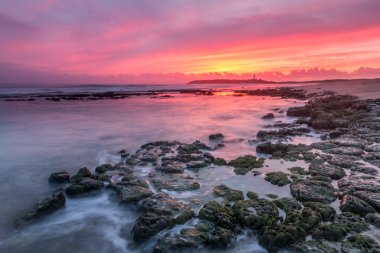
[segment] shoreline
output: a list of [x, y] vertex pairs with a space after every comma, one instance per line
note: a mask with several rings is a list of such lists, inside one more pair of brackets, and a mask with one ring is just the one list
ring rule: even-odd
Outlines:
[[[291, 248], [305, 253], [309, 248], [322, 249], [332, 253], [338, 247], [356, 248], [359, 243], [365, 242], [376, 248], [376, 244], [372, 243], [370, 238], [356, 234], [367, 230], [369, 223], [379, 227], [378, 204], [380, 186], [378, 174], [379, 162], [379, 123], [376, 118], [380, 115], [380, 100], [359, 100], [354, 97], [334, 95], [330, 92], [311, 95], [294, 88], [288, 88], [274, 94], [272, 89], [267, 90], [239, 91], [245, 95], [264, 96], [270, 94], [285, 98], [293, 98], [311, 101], [305, 107], [287, 108], [287, 115], [299, 118], [294, 123], [278, 126], [273, 129], [263, 129], [257, 137], [257, 153], [271, 156], [270, 160], [291, 161], [303, 160], [308, 164], [308, 168], [294, 168], [288, 172], [278, 171], [265, 173], [267, 183], [283, 187], [290, 187], [292, 198], [282, 198], [269, 200], [258, 196], [253, 191], [244, 197], [242, 192], [223, 185], [215, 186], [212, 193], [223, 203], [212, 201], [195, 204], [191, 202], [183, 204], [171, 196], [171, 191], [185, 192], [199, 189], [202, 186], [191, 177], [187, 177], [187, 171], [199, 171], [208, 170], [210, 165], [232, 167], [235, 173], [244, 177], [259, 173], [266, 160], [257, 159], [248, 155], [229, 161], [208, 154], [211, 148], [200, 142], [189, 144], [174, 142], [154, 142], [143, 145], [135, 154], [129, 154], [125, 151], [121, 151], [122, 164], [98, 166], [94, 172], [82, 168], [75, 176], [63, 172], [53, 175], [51, 181], [64, 183], [66, 195], [75, 196], [106, 190], [114, 191], [120, 202], [129, 205], [137, 205], [141, 215], [136, 222], [132, 231], [133, 239], [138, 242], [160, 235], [153, 252], [172, 252], [185, 246], [177, 243], [182, 240], [191, 240], [190, 248], [216, 246], [230, 247], [243, 228], [256, 231], [260, 244], [272, 252], [280, 248]], [[46, 209], [33, 209], [26, 220], [32, 220], [63, 207], [66, 198], [65, 193], [61, 191], [39, 203]], [[304, 135], [311, 127], [323, 132], [323, 142], [309, 145], [277, 144], [290, 136]], [[150, 175], [136, 175], [136, 167], [149, 163], [154, 169]], [[162, 236], [161, 232], [182, 223], [189, 224], [179, 232]], [[345, 213], [339, 214], [328, 205], [340, 198], [342, 199], [340, 206]], [[223, 138], [220, 134], [209, 138], [215, 138], [223, 145]], [[307, 235], [311, 235], [318, 240], [302, 241]], [[195, 218], [203, 220], [200, 224], [190, 224]], [[284, 218], [278, 214], [279, 209], [285, 213]], [[359, 158], [366, 164], [356, 164]], [[320, 239], [333, 241], [331, 245]], [[168, 207], [176, 211], [164, 211]], [[190, 95], [200, 92], [191, 90]], [[60, 203], [52, 208], [52, 203]], [[215, 245], [215, 240], [223, 242]], [[253, 213], [250, 208], [257, 209]]]

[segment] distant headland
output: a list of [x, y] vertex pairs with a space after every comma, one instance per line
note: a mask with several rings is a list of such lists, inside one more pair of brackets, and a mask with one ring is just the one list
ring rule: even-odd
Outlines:
[[267, 81], [265, 80], [252, 78], [253, 79], [219, 79], [201, 80], [194, 80], [187, 83], [189, 84], [262, 84], [277, 83], [273, 81]]

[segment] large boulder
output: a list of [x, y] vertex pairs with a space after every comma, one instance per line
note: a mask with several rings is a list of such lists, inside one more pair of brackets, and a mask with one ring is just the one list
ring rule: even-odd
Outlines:
[[338, 180], [346, 176], [346, 174], [343, 168], [329, 164], [322, 163], [313, 163], [309, 166], [309, 170], [311, 174], [311, 175], [316, 176], [318, 175], [327, 176], [334, 180]]
[[361, 191], [357, 191], [352, 194], [355, 196], [371, 205], [377, 212], [380, 212], [380, 192], [375, 192]]

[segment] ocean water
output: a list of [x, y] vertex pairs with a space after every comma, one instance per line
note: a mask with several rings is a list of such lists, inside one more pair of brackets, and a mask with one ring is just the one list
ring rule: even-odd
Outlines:
[[[148, 96], [132, 97], [121, 100], [74, 101], [49, 102], [44, 100], [17, 102], [0, 101], [0, 204], [0, 252], [23, 252], [27, 253], [54, 252], [91, 252], [107, 253], [112, 252], [150, 252], [154, 244], [156, 237], [142, 246], [133, 245], [131, 240], [120, 235], [122, 226], [132, 227], [137, 215], [132, 206], [120, 206], [110, 193], [106, 191], [86, 197], [68, 199], [66, 207], [32, 225], [25, 228], [15, 228], [14, 221], [22, 216], [34, 203], [54, 190], [55, 186], [49, 185], [48, 180], [50, 173], [64, 169], [73, 174], [81, 167], [86, 166], [92, 169], [103, 163], [115, 163], [119, 161], [118, 151], [124, 149], [133, 152], [147, 142], [158, 140], [176, 140], [188, 143], [200, 140], [212, 146], [208, 139], [209, 134], [222, 132], [225, 136], [226, 146], [219, 150], [213, 151], [213, 155], [227, 159], [233, 159], [241, 155], [251, 154], [255, 155], [255, 146], [249, 143], [264, 126], [278, 121], [289, 122], [294, 121], [283, 113], [275, 112], [275, 107], [285, 111], [290, 106], [298, 106], [303, 104], [298, 100], [267, 97], [241, 96], [230, 96], [228, 92], [220, 92], [213, 96], [199, 96], [188, 94], [175, 94], [173, 98], [152, 98]], [[178, 194], [172, 193], [175, 198], [185, 201], [195, 198], [207, 199], [214, 186], [223, 183], [235, 189], [255, 191], [263, 196], [267, 193], [274, 193], [280, 196], [289, 196], [289, 189], [275, 187], [264, 181], [263, 176], [236, 176], [230, 167], [216, 167], [202, 170], [195, 177], [203, 186], [197, 191]], [[239, 238], [234, 248], [226, 252], [266, 252], [258, 243], [255, 236], [248, 232]], [[273, 171], [300, 164], [295, 163], [285, 164], [274, 161], [268, 161], [263, 171]], [[318, 134], [312, 136], [295, 138], [294, 142], [310, 143], [316, 141]], [[273, 112], [275, 116], [275, 120], [264, 120], [260, 118], [269, 112]], [[153, 168], [140, 168], [142, 176]]]

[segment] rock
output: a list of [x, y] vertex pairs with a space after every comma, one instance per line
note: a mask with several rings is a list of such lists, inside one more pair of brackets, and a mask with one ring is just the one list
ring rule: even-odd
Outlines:
[[172, 233], [168, 233], [162, 237], [158, 239], [153, 251], [153, 253], [160, 253], [179, 252], [185, 250], [191, 249], [195, 249], [199, 247], [207, 241], [207, 233], [198, 230], [194, 228], [185, 228], [181, 230], [179, 234]]
[[104, 183], [100, 181], [89, 178], [87, 178], [83, 177], [80, 181], [76, 181], [66, 188], [65, 193], [68, 195], [75, 196], [84, 194], [99, 190], [104, 186]]
[[288, 212], [285, 219], [284, 224], [296, 226], [298, 226], [304, 229], [306, 233], [308, 233], [316, 227], [318, 226], [322, 219], [321, 215], [317, 212], [311, 208], [305, 207], [302, 211], [296, 210], [292, 210]]
[[365, 216], [365, 221], [369, 223], [370, 224], [371, 224], [377, 228], [380, 228], [380, 218], [377, 214], [371, 213], [370, 213]]
[[318, 202], [303, 202], [304, 207], [307, 207], [315, 211], [321, 216], [322, 220], [326, 222], [329, 221], [333, 221], [335, 217], [336, 213], [335, 209], [329, 205]]
[[376, 253], [380, 252], [380, 247], [378, 243], [373, 239], [370, 237], [366, 235], [358, 234], [357, 234], [349, 236], [346, 240], [343, 241], [342, 245], [342, 249], [341, 249], [343, 253], [360, 252], [372, 253]]
[[317, 228], [314, 231], [312, 235], [314, 239], [325, 239], [331, 241], [338, 241], [345, 237], [349, 233], [355, 232], [359, 233], [364, 231], [368, 228], [368, 224], [359, 216], [355, 214], [347, 212], [345, 212], [336, 216], [335, 220], [329, 224], [322, 224]]
[[292, 167], [287, 169], [289, 170], [289, 171], [294, 174], [301, 175], [308, 175], [311, 173], [304, 168], [300, 167]]
[[292, 136], [303, 135], [310, 132], [311, 131], [308, 127], [298, 126], [300, 125], [296, 125], [289, 127], [285, 128], [281, 128], [277, 130], [272, 130], [268, 131], [262, 130], [258, 131], [256, 138], [261, 141], [275, 139], [286, 140], [290, 140], [291, 138], [290, 137]]
[[355, 147], [337, 147], [339, 148], [335, 148], [327, 150], [328, 153], [332, 154], [336, 154], [350, 156], [360, 156], [365, 153], [364, 152], [361, 148]]
[[199, 183], [192, 180], [189, 180], [185, 178], [180, 178], [178, 179], [174, 178], [170, 178], [166, 180], [159, 178], [155, 178], [151, 180], [151, 181], [155, 187], [159, 190], [165, 189], [171, 191], [181, 192], [186, 191], [191, 191], [196, 190], [200, 188], [200, 184]]
[[261, 118], [264, 119], [273, 119], [274, 118], [274, 114], [273, 113], [269, 113], [265, 115]]
[[332, 179], [334, 180], [338, 180], [346, 176], [345, 170], [341, 168], [330, 164], [322, 164], [316, 163], [318, 164], [312, 163], [311, 162], [309, 169], [311, 175], [314, 176], [327, 176]]
[[350, 195], [346, 194], [348, 195], [344, 195], [340, 203], [340, 209], [344, 212], [350, 212], [358, 214], [362, 216], [364, 216], [369, 213], [375, 213], [376, 211], [375, 209], [364, 201], [354, 196]]
[[138, 186], [130, 186], [114, 185], [110, 184], [109, 187], [114, 190], [119, 198], [120, 202], [124, 204], [134, 203], [139, 201], [145, 198], [149, 197], [153, 195], [152, 191], [144, 187]]
[[334, 224], [322, 224], [314, 231], [312, 235], [314, 240], [315, 239], [319, 240], [324, 239], [330, 241], [338, 241], [344, 238], [347, 234], [349, 232], [346, 227], [342, 226], [337, 226]]
[[141, 178], [129, 177], [126, 176], [122, 178], [121, 182], [117, 183], [117, 185], [126, 186], [139, 186], [144, 188], [149, 189], [149, 185], [146, 180], [140, 179]]
[[139, 204], [140, 210], [145, 213], [139, 217], [136, 222], [132, 230], [133, 237], [135, 241], [139, 242], [144, 241], [151, 237], [159, 232], [172, 227], [177, 224], [182, 224], [192, 218], [194, 214], [193, 210], [188, 206], [177, 201], [169, 195], [164, 193], [157, 193], [148, 198], [145, 199]]
[[375, 192], [361, 191], [357, 191], [353, 193], [353, 195], [366, 202], [372, 206], [378, 212], [380, 212], [380, 192]]
[[136, 242], [141, 242], [146, 240], [159, 232], [172, 227], [175, 225], [174, 221], [170, 216], [166, 215], [160, 215], [153, 213], [146, 213], [139, 217], [134, 226], [132, 230], [133, 238]]
[[56, 172], [51, 174], [49, 178], [49, 182], [52, 183], [66, 183], [70, 181], [70, 175], [69, 173], [65, 171], [60, 171], [62, 172]]
[[256, 159], [256, 157], [251, 155], [244, 155], [246, 156], [241, 156], [229, 162], [228, 165], [234, 167], [234, 172], [239, 175], [244, 175], [250, 171], [256, 168], [260, 168], [263, 166], [264, 160], [262, 159]]
[[344, 147], [351, 147], [362, 148], [366, 147], [367, 144], [361, 140], [359, 139], [347, 137], [343, 137], [335, 139], [331, 142], [339, 146]]
[[301, 204], [296, 200], [292, 198], [286, 197], [282, 197], [284, 198], [277, 199], [272, 202], [279, 208], [285, 211], [285, 213], [288, 213], [293, 210], [301, 210], [302, 208]]
[[270, 183], [274, 185], [283, 186], [288, 184], [291, 182], [288, 178], [288, 174], [287, 174], [283, 172], [277, 171], [279, 172], [272, 172], [266, 173], [266, 175], [265, 180], [270, 182]]
[[224, 198], [227, 201], [232, 201], [243, 200], [244, 198], [243, 192], [241, 191], [235, 190], [230, 188], [225, 185], [219, 185], [214, 188], [213, 192], [215, 196]]
[[325, 176], [319, 175], [314, 175], [316, 176], [306, 177], [307, 180], [318, 181], [329, 183], [331, 183], [333, 180], [330, 178]]
[[210, 221], [216, 225], [226, 229], [234, 230], [236, 226], [235, 221], [234, 214], [232, 210], [228, 207], [221, 204], [215, 201], [210, 201], [203, 206], [199, 213], [198, 218], [202, 220]]
[[272, 193], [269, 193], [265, 194], [265, 196], [271, 199], [277, 199], [278, 197], [278, 195]]
[[38, 202], [37, 203], [32, 209], [23, 216], [22, 220], [19, 221], [19, 224], [40, 218], [50, 214], [64, 207], [66, 202], [66, 198], [64, 193], [61, 191], [54, 193], [50, 196]]
[[308, 240], [310, 241], [301, 242], [296, 244], [293, 248], [296, 253], [310, 253], [308, 252], [317, 253], [338, 253], [338, 252], [335, 248], [331, 247], [326, 243], [322, 240], [323, 241], [317, 240]]
[[344, 155], [335, 155], [329, 162], [330, 164], [342, 167], [343, 168], [350, 168], [354, 166], [355, 166], [355, 162], [360, 158], [352, 156]]
[[253, 199], [251, 200], [243, 200], [235, 202], [232, 209], [237, 219], [242, 226], [255, 230], [259, 230], [263, 227], [275, 224], [279, 218], [279, 213], [277, 207], [271, 201], [264, 199]]
[[298, 200], [304, 202], [312, 201], [325, 203], [327, 204], [333, 202], [336, 198], [336, 193], [334, 187], [330, 184], [325, 182], [310, 180], [298, 180], [292, 182], [290, 186], [292, 196]]
[[183, 163], [175, 161], [166, 161], [162, 163], [161, 167], [157, 168], [160, 171], [164, 173], [169, 173], [167, 174], [174, 173], [183, 173], [186, 166]]
[[227, 165], [227, 163], [225, 159], [221, 158], [215, 158], [213, 163], [216, 165], [223, 166], [223, 165]]
[[195, 226], [195, 228], [199, 231], [201, 231], [208, 234], [207, 235], [206, 246], [210, 246], [213, 248], [218, 248], [225, 249], [228, 247], [232, 240], [236, 239], [236, 237], [235, 233], [231, 230], [230, 230], [217, 226], [210, 222], [206, 221], [199, 221]]
[[302, 118], [299, 118], [295, 121], [293, 122], [296, 124], [301, 124], [301, 125], [303, 124], [308, 125], [310, 123], [310, 119], [305, 117], [300, 117]]
[[95, 172], [98, 174], [100, 174], [104, 173], [113, 168], [114, 167], [110, 164], [104, 164], [100, 166], [98, 166], [95, 168]]
[[377, 192], [378, 194], [380, 191], [380, 181], [378, 177], [370, 176], [351, 175], [348, 178], [344, 178], [338, 181], [338, 186], [340, 191], [344, 193], [353, 193], [359, 191]]
[[148, 213], [153, 213], [162, 215], [166, 215], [170, 216], [175, 224], [183, 224], [194, 216], [194, 212], [191, 207], [186, 204], [177, 201], [172, 197], [168, 194], [160, 192], [155, 194], [150, 197], [145, 199], [141, 202], [139, 206], [141, 211]]
[[287, 111], [287, 116], [298, 117], [309, 117], [311, 116], [311, 112], [310, 108], [306, 106], [301, 106], [303, 107], [290, 107]]
[[73, 175], [71, 178], [71, 182], [74, 182], [79, 181], [83, 178], [86, 177], [91, 178], [92, 176], [91, 171], [86, 167], [82, 167], [84, 168], [80, 168], [78, 172], [76, 173], [78, 174]]
[[294, 145], [292, 144], [287, 144], [279, 143], [273, 144], [270, 142], [264, 142], [266, 143], [261, 143], [257, 145], [256, 150], [258, 153], [271, 154], [273, 159], [282, 159], [290, 161], [303, 160], [310, 160], [314, 159], [316, 155], [310, 152], [312, 148], [308, 146], [303, 144]]
[[210, 134], [209, 136], [209, 140], [220, 140], [224, 138], [224, 135], [222, 133], [219, 133], [215, 134]]
[[259, 243], [266, 248], [270, 252], [276, 252], [282, 248], [286, 248], [298, 242], [305, 240], [306, 236], [306, 232], [302, 227], [290, 225], [281, 224], [278, 226], [270, 226], [265, 229], [262, 235], [259, 240]]
[[254, 192], [248, 191], [246, 195], [247, 197], [247, 198], [251, 199], [255, 199], [259, 198], [258, 194]]

